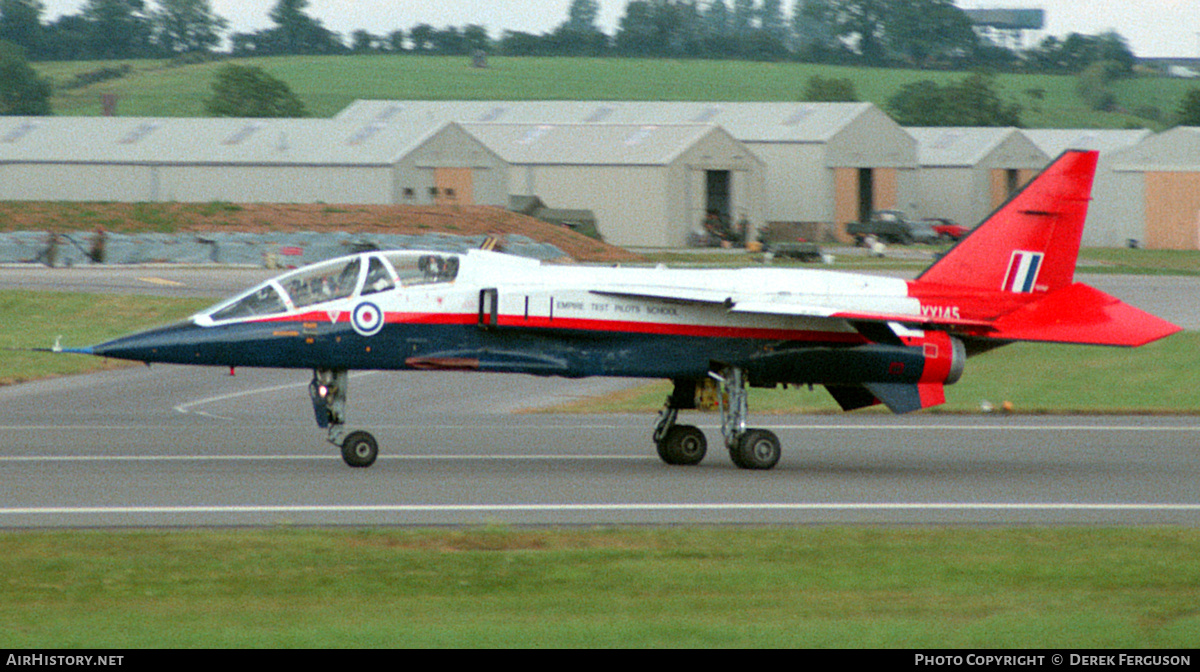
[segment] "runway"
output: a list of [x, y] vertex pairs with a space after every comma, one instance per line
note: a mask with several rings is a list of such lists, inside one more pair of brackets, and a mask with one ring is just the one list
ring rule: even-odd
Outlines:
[[720, 443], [716, 414], [690, 414], [682, 420], [699, 424], [709, 437], [709, 456], [698, 467], [671, 467], [659, 462], [650, 439], [653, 415], [558, 415], [520, 411], [622, 388], [632, 381], [590, 379], [578, 381], [464, 373], [358, 373], [350, 381], [350, 426], [372, 430], [381, 443], [381, 459], [370, 469], [348, 469], [313, 421], [306, 389], [309, 372], [186, 368], [156, 365], [0, 388], [0, 527], [177, 527], [248, 525], [326, 525], [795, 523], [1014, 524], [1200, 524], [1200, 419], [1189, 417], [1070, 417], [849, 414], [822, 416], [754, 416], [751, 424], [776, 430], [785, 446], [782, 461], [773, 471], [755, 473], [734, 468]]

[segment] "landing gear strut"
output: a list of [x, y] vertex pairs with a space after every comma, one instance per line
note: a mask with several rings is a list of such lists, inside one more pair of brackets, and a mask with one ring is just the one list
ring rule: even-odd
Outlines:
[[378, 444], [370, 433], [363, 431], [346, 432], [345, 423], [345, 408], [349, 375], [346, 370], [316, 369], [309, 387], [309, 392], [318, 426], [328, 430], [327, 441], [341, 448], [343, 460], [351, 467], [370, 467], [378, 457]]
[[731, 459], [737, 467], [747, 469], [764, 470], [773, 468], [781, 457], [781, 446], [777, 436], [767, 429], [746, 429], [746, 419], [748, 415], [748, 397], [744, 370], [730, 366], [719, 374], [710, 372], [710, 377], [720, 383], [722, 390], [719, 396], [722, 421], [722, 433]]
[[[777, 436], [767, 429], [746, 429], [748, 407], [745, 374], [740, 368], [732, 367], [708, 375], [722, 387], [718, 398], [721, 415], [721, 431], [732, 461], [736, 466], [746, 469], [765, 470], [774, 467], [780, 459], [781, 447]], [[705, 435], [696, 426], [675, 424], [679, 410], [695, 408], [696, 381], [676, 380], [674, 390], [660, 414], [653, 435], [660, 458], [670, 465], [698, 465], [705, 456], [707, 447]]]

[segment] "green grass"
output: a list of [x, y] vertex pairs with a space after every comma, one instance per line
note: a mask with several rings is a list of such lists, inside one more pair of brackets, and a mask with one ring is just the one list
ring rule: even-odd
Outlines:
[[[925, 79], [944, 83], [962, 78], [964, 73], [735, 61], [599, 58], [490, 58], [488, 69], [470, 68], [468, 57], [351, 55], [343, 56], [303, 56], [239, 59], [237, 63], [261, 66], [272, 75], [285, 81], [304, 103], [312, 117], [330, 117], [357, 99], [670, 100], [799, 101], [810, 77], [815, 75], [851, 79], [860, 98], [882, 107], [903, 85]], [[1024, 106], [1023, 122], [1029, 127], [1164, 128], [1188, 89], [1195, 85], [1185, 80], [1146, 76], [1121, 81], [1112, 86], [1123, 111], [1107, 113], [1090, 110], [1076, 91], [1076, 77], [1049, 75], [999, 75], [996, 82], [1003, 97]], [[206, 116], [203, 100], [211, 94], [211, 83], [221, 62], [169, 67], [164, 61], [126, 61], [134, 66], [134, 74], [79, 89], [57, 90], [51, 105], [59, 115], [100, 115], [100, 93], [118, 94], [118, 114], [126, 116]], [[41, 73], [60, 85], [76, 74], [110, 63], [34, 63]], [[1157, 107], [1160, 119], [1138, 117], [1128, 112]], [[1043, 92], [1040, 99], [1029, 92]]]
[[1078, 267], [1080, 271], [1117, 274], [1152, 275], [1184, 275], [1189, 276], [1200, 275], [1200, 252], [1192, 250], [1133, 250], [1122, 248], [1088, 248], [1081, 251]]
[[[62, 335], [62, 345], [75, 347], [97, 344], [131, 332], [176, 321], [214, 303], [211, 299], [172, 299], [159, 297], [20, 291], [0, 291], [0, 348], [45, 348], [53, 345], [55, 338]], [[112, 365], [104, 360], [92, 357], [14, 350], [0, 351], [0, 384], [9, 384], [53, 376], [82, 373]]]
[[687, 527], [593, 529], [333, 530], [286, 529], [213, 531], [9, 532], [1, 534], [0, 648], [482, 647], [798, 647], [1003, 648], [1192, 647], [1200, 638], [1200, 530], [1166, 528], [1057, 528]]

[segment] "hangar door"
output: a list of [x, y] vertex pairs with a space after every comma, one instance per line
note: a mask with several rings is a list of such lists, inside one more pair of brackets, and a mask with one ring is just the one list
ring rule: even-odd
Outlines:
[[1165, 249], [1188, 250], [1200, 249], [1200, 173], [1176, 172], [1146, 172], [1145, 177], [1145, 247], [1152, 249]]
[[469, 168], [434, 168], [435, 192], [435, 205], [473, 205], [473, 170]]
[[705, 202], [706, 214], [716, 214], [722, 221], [727, 223], [731, 221], [731, 170], [705, 170], [706, 180]]
[[898, 202], [898, 170], [891, 168], [835, 168], [835, 224], [840, 225], [856, 221], [866, 221], [874, 210], [894, 209]]
[[1013, 195], [1027, 184], [1039, 172], [1034, 170], [1020, 169], [993, 169], [990, 174], [991, 180], [991, 209], [995, 210], [1003, 204]]

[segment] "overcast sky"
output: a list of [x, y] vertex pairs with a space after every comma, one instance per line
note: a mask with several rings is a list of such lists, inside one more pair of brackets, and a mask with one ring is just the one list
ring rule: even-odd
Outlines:
[[[958, 0], [961, 8], [1042, 8], [1046, 10], [1047, 24], [1045, 33], [1029, 34], [1028, 45], [1036, 44], [1044, 34], [1065, 35], [1071, 32], [1093, 35], [1113, 28], [1128, 40], [1135, 54], [1145, 57], [1162, 56], [1200, 57], [1200, 0]], [[504, 29], [538, 33], [549, 31], [565, 20], [571, 0], [310, 0], [308, 14], [322, 21], [326, 27], [344, 35], [361, 28], [376, 34], [385, 34], [398, 28], [406, 30], [422, 22], [438, 27], [478, 24], [485, 26], [493, 37], [498, 37]], [[211, 0], [215, 12], [229, 20], [233, 31], [244, 32], [270, 27], [268, 13], [278, 0]], [[601, 7], [600, 27], [610, 35], [614, 32], [628, 0], [599, 0]], [[46, 8], [43, 20], [52, 20], [61, 15], [78, 13], [85, 0], [41, 0]], [[785, 8], [790, 12], [795, 0], [784, 0]]]

